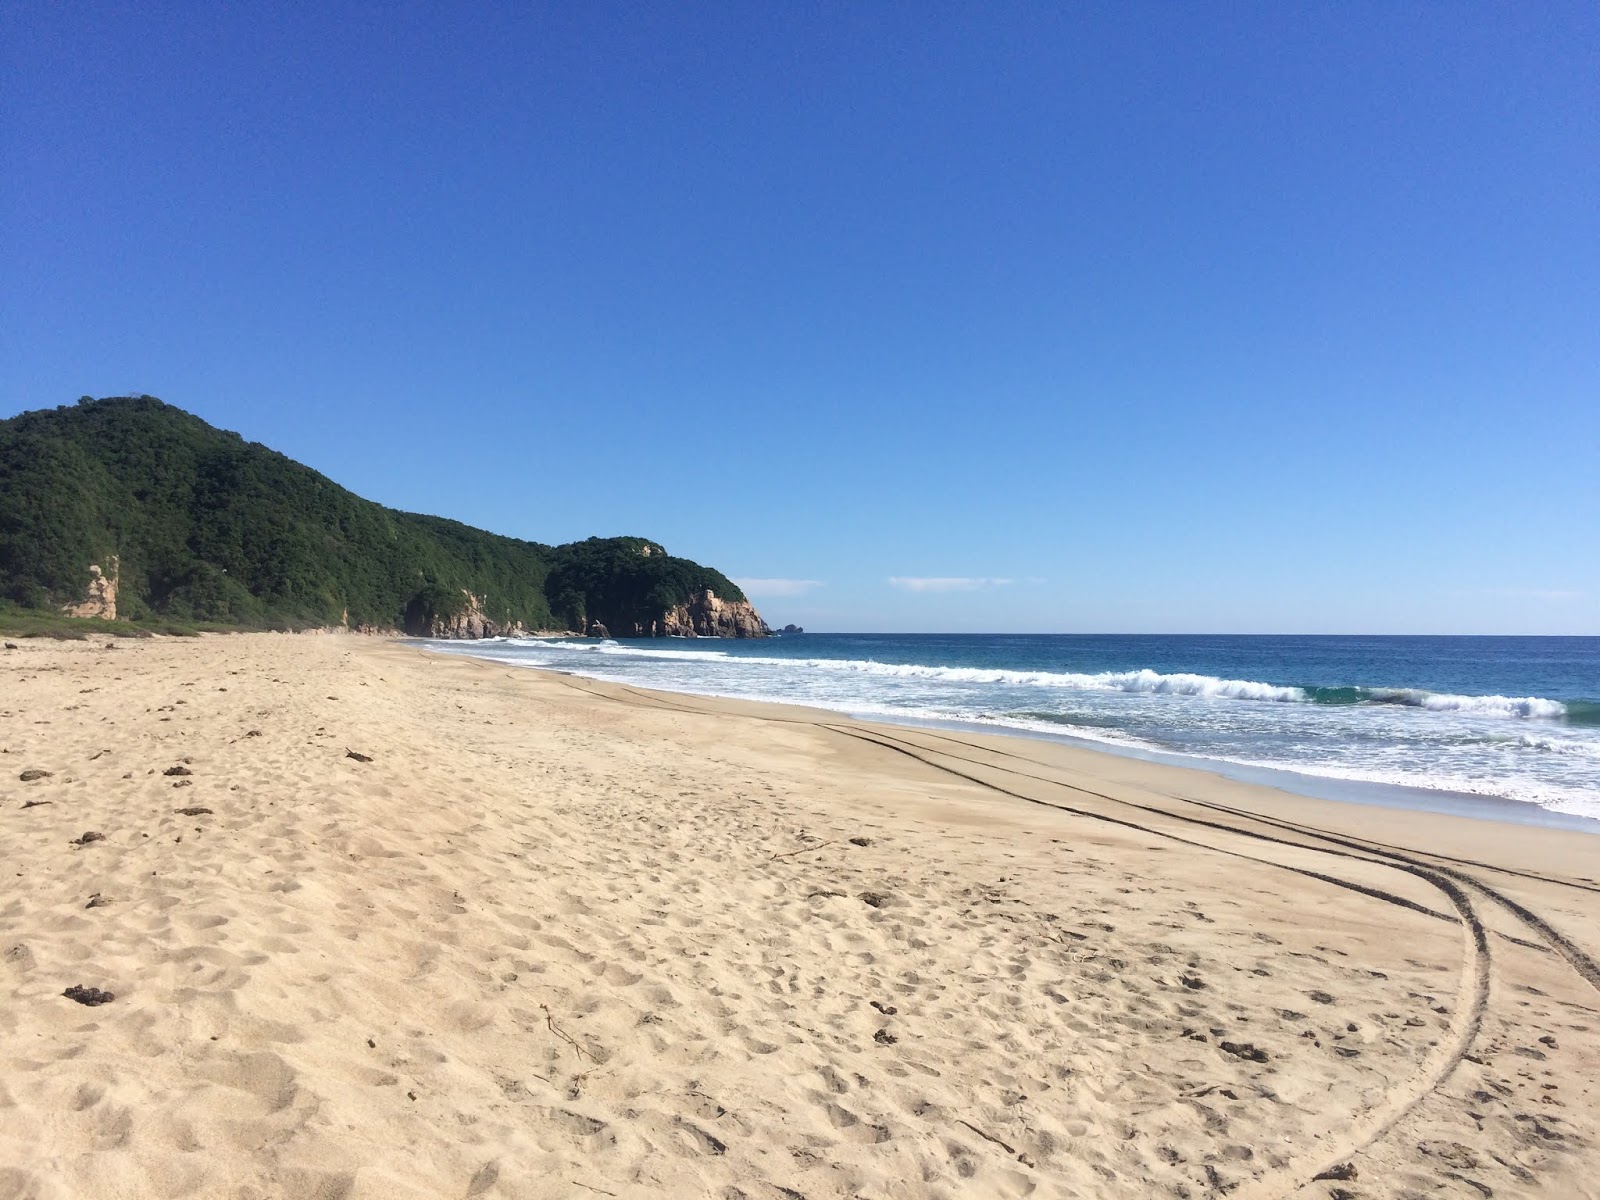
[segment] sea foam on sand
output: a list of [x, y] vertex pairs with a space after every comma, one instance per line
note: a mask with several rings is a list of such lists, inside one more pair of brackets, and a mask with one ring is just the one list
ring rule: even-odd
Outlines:
[[[681, 697], [433, 654], [373, 638], [254, 636], [23, 644], [0, 662], [0, 1197], [157, 1197], [1201, 1197], [1596, 1196], [1600, 1169], [1600, 839], [1587, 835], [1319, 803], [1190, 771], [1036, 742], [867, 725], [819, 712]], [[114, 994], [88, 1006], [62, 993], [78, 985]]]

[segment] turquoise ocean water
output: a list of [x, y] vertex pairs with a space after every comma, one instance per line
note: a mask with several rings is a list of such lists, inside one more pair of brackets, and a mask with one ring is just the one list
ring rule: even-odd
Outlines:
[[952, 724], [1059, 739], [1256, 778], [1309, 795], [1454, 811], [1495, 818], [1579, 824], [1572, 817], [1600, 820], [1600, 638], [1258, 636], [806, 634], [758, 641], [534, 639], [433, 643], [440, 650], [680, 692], [804, 704], [878, 720]]

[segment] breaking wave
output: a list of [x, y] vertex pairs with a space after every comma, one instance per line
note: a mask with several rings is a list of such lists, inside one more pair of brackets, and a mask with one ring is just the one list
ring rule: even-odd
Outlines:
[[547, 641], [540, 645], [561, 652], [645, 657], [651, 660], [677, 660], [781, 667], [898, 678], [940, 680], [966, 684], [981, 684], [1159, 695], [1163, 694], [1285, 704], [1381, 705], [1492, 718], [1562, 720], [1580, 724], [1600, 724], [1600, 704], [1559, 701], [1537, 697], [1477, 696], [1430, 692], [1422, 689], [1367, 687], [1307, 687], [1185, 673], [1163, 673], [1148, 669], [1093, 673], [1024, 671], [996, 668], [887, 663], [870, 659], [786, 658], [730, 653], [720, 650], [684, 650], [647, 648], [610, 641], [580, 643]]

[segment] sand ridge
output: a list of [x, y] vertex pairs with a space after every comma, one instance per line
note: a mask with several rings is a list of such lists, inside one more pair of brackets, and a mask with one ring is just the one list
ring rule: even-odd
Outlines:
[[[1309, 802], [1205, 775], [1034, 743], [869, 725], [800, 710], [696, 700], [443, 656], [366, 638], [258, 636], [116, 643], [26, 643], [0, 661], [0, 1196], [725, 1196], [1596, 1196], [1596, 1079], [1600, 1077], [1599, 838]], [[86, 1007], [60, 994], [78, 984], [112, 991], [111, 1003]]]

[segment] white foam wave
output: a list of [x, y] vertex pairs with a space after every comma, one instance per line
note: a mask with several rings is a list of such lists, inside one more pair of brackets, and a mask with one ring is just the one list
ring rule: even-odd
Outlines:
[[1421, 708], [1427, 711], [1457, 713], [1478, 716], [1524, 719], [1533, 718], [1554, 719], [1566, 716], [1566, 705], [1560, 702], [1537, 697], [1473, 696], [1434, 693], [1413, 689], [1374, 690], [1373, 699], [1381, 702]]
[[[1177, 695], [1277, 703], [1304, 703], [1314, 698], [1302, 687], [1187, 673], [1163, 673], [1148, 669], [1094, 673], [1023, 671], [995, 668], [886, 663], [870, 659], [796, 658], [735, 654], [722, 650], [682, 650], [622, 644], [616, 641], [560, 641], [547, 639], [525, 644], [531, 649], [660, 660], [791, 668], [896, 678], [940, 680], [966, 684], [983, 684], [1158, 695]], [[1415, 708], [1431, 712], [1508, 719], [1559, 719], [1568, 713], [1563, 702], [1536, 697], [1475, 696], [1435, 693], [1420, 689], [1378, 688], [1366, 690], [1369, 703]]]
[[829, 671], [887, 677], [936, 679], [964, 683], [1219, 697], [1280, 702], [1302, 702], [1307, 698], [1303, 689], [1253, 681], [1225, 679], [1197, 674], [1164, 674], [1147, 669], [1095, 674], [885, 663], [874, 660], [818, 658], [803, 659], [731, 654], [724, 651], [684, 651], [626, 646], [613, 642], [593, 644], [550, 642], [547, 647], [565, 651], [639, 656], [653, 660], [708, 661]]
[[[1225, 755], [1217, 755], [1214, 760], [1236, 765], [1345, 781], [1476, 796], [1526, 803], [1554, 812], [1600, 820], [1600, 798], [1593, 791], [1528, 777], [1507, 777], [1485, 778], [1465, 774], [1370, 766], [1352, 766], [1321, 761], [1286, 762]], [[1191, 755], [1202, 760], [1213, 756]]]

